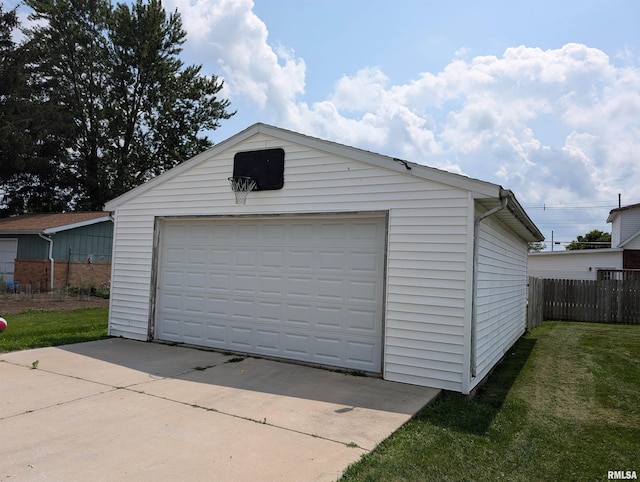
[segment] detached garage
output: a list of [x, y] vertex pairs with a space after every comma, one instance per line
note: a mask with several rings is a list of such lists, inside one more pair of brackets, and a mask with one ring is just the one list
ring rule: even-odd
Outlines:
[[167, 341], [375, 373], [389, 380], [469, 393], [525, 331], [527, 267], [527, 243], [544, 239], [510, 191], [489, 183], [261, 124], [257, 124], [105, 205], [115, 219], [109, 334], [135, 339]]

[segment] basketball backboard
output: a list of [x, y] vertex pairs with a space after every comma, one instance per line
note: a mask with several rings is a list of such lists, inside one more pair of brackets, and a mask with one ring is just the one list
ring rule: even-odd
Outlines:
[[235, 154], [234, 159], [233, 177], [249, 177], [255, 181], [256, 187], [252, 190], [275, 190], [282, 189], [284, 182], [284, 149], [280, 148], [270, 149], [251, 151], [239, 152]]

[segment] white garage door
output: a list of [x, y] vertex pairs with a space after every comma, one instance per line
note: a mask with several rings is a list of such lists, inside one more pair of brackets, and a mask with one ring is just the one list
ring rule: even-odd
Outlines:
[[378, 216], [340, 217], [270, 218], [164, 221], [161, 231], [156, 318], [156, 335], [158, 339], [286, 358], [316, 363], [375, 372], [381, 371], [384, 266], [386, 239], [386, 218]]
[[0, 275], [5, 282], [10, 282], [14, 281], [14, 273], [15, 259], [17, 255], [17, 239], [0, 239]]

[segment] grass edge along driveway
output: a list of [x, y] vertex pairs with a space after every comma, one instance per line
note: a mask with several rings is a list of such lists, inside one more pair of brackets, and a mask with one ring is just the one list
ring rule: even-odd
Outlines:
[[625, 475], [640, 475], [640, 326], [546, 322], [519, 340], [474, 399], [469, 401], [455, 396], [443, 395], [376, 448], [345, 471], [342, 481], [552, 481], [585, 481], [608, 480], [609, 471], [625, 471]]

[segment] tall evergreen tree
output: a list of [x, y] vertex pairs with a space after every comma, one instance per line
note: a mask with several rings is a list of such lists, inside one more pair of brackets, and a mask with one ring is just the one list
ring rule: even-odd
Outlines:
[[[107, 201], [183, 161], [212, 144], [202, 132], [217, 128], [221, 119], [228, 119], [233, 113], [228, 112], [229, 102], [216, 97], [223, 85], [216, 77], [203, 75], [200, 66], [185, 66], [179, 57], [186, 35], [178, 12], [167, 14], [159, 0], [138, 1], [133, 5], [119, 4], [113, 8], [108, 0], [25, 0], [25, 4], [32, 9], [33, 26], [25, 31], [25, 40], [14, 57], [21, 60], [23, 77], [10, 97], [16, 106], [13, 125], [21, 134], [24, 150], [16, 150], [9, 176], [0, 179], [6, 193], [4, 204], [9, 212], [44, 211], [79, 209], [98, 210]], [[0, 128], [0, 136], [7, 137]]]
[[18, 27], [18, 19], [15, 10], [4, 12], [0, 4], [0, 215], [37, 211], [43, 212], [64, 209], [70, 200], [70, 191], [65, 188], [65, 179], [69, 175], [58, 168], [58, 153], [61, 149], [60, 140], [56, 133], [62, 125], [53, 113], [35, 98], [28, 84], [25, 51], [15, 44], [12, 38], [14, 32]]

